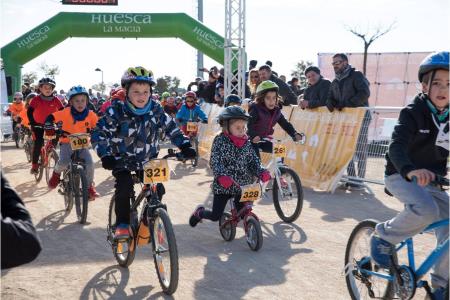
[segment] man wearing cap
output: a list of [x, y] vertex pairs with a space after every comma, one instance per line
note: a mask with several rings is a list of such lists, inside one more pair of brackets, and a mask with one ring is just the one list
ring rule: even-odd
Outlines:
[[308, 82], [308, 87], [304, 90], [303, 99], [299, 104], [302, 109], [309, 108], [316, 108], [322, 106], [326, 106], [326, 103], [331, 83], [328, 79], [323, 78], [318, 67], [314, 66], [309, 66], [305, 71], [305, 76]]

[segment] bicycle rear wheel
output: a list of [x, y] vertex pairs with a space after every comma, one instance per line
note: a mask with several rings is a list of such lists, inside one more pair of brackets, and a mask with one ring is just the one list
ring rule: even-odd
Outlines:
[[178, 268], [178, 255], [177, 246], [172, 224], [166, 211], [162, 207], [155, 210], [153, 221], [149, 220], [151, 225], [153, 254], [155, 266], [158, 276], [159, 281], [164, 293], [170, 295], [176, 291], [178, 284], [179, 271]]
[[32, 147], [32, 143], [31, 140], [26, 140], [28, 141], [25, 141], [24, 147], [24, 151], [26, 155], [27, 161], [30, 162], [31, 162], [31, 151], [33, 150], [31, 150], [33, 146]]
[[44, 160], [41, 152], [38, 163], [39, 167], [38, 168], [38, 172], [34, 174], [36, 182], [37, 183], [39, 183], [41, 180], [43, 176], [44, 170]]
[[303, 191], [301, 182], [299, 177], [296, 172], [288, 167], [282, 167], [279, 168], [281, 176], [280, 177], [281, 188], [279, 187], [276, 179], [274, 179], [273, 184], [273, 198], [274, 206], [278, 216], [285, 222], [290, 223], [295, 221], [300, 215], [302, 209], [303, 203]]
[[108, 224], [107, 229], [108, 239], [111, 243], [114, 256], [118, 264], [123, 267], [127, 267], [131, 265], [133, 261], [135, 256], [135, 252], [136, 248], [135, 239], [130, 237], [127, 241], [114, 241], [113, 239], [116, 226], [115, 202], [115, 196], [113, 196], [110, 202], [109, 209], [108, 220]]
[[246, 235], [246, 239], [247, 243], [251, 250], [256, 251], [257, 251], [262, 247], [263, 241], [262, 230], [259, 221], [252, 216], [249, 216], [246, 221], [247, 222]]
[[[353, 230], [347, 244], [345, 256], [345, 262], [346, 282], [349, 293], [353, 300], [366, 299], [392, 299], [395, 294], [393, 287], [393, 282], [373, 275], [366, 275], [362, 270], [374, 271], [386, 274], [391, 274], [390, 270], [383, 269], [373, 263], [370, 257], [370, 238], [375, 229], [376, 221], [372, 220], [364, 220], [357, 225]], [[395, 255], [394, 260], [398, 260]]]
[[56, 150], [54, 149], [52, 149], [48, 154], [48, 159], [47, 164], [45, 167], [45, 171], [46, 183], [48, 184], [53, 172], [57, 162], [58, 162], [59, 158], [59, 156]]
[[198, 151], [198, 139], [195, 137], [193, 137], [189, 140], [191, 140], [191, 144], [194, 149], [195, 149], [196, 153], [196, 154], [195, 158], [191, 160], [192, 166], [195, 167], [198, 165], [198, 160], [199, 156]]
[[77, 218], [80, 224], [86, 223], [88, 208], [88, 185], [86, 176], [84, 170], [83, 166], [74, 166], [72, 170], [73, 173], [72, 180], [73, 178], [72, 189], [75, 205], [76, 210]]

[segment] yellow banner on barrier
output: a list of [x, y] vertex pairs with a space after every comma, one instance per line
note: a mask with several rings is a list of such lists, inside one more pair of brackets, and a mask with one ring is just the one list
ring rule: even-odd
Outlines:
[[305, 145], [300, 145], [292, 143], [288, 144], [286, 163], [298, 173], [304, 186], [333, 192], [342, 174], [355, 152], [357, 140], [365, 112], [365, 108], [346, 108], [341, 111], [331, 113], [324, 107], [311, 110], [303, 110], [297, 107], [293, 111], [290, 121], [298, 132], [303, 132], [306, 136], [306, 141]]

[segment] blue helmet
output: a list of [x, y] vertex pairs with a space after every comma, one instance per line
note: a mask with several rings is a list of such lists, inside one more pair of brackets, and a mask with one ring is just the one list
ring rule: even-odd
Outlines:
[[68, 91], [67, 96], [68, 100], [70, 101], [72, 97], [74, 97], [76, 95], [83, 94], [87, 96], [89, 100], [89, 95], [86, 89], [83, 87], [79, 85], [78, 86], [74, 86]]
[[422, 82], [423, 76], [427, 73], [434, 70], [440, 69], [449, 70], [449, 52], [447, 51], [442, 51], [440, 52], [436, 52], [432, 53], [425, 58], [421, 63], [419, 67], [418, 78], [419, 76], [419, 81]]
[[234, 94], [231, 94], [226, 97], [225, 96], [224, 102], [224, 106], [227, 107], [231, 104], [229, 103], [233, 103], [241, 105], [242, 103], [242, 99], [238, 96]]

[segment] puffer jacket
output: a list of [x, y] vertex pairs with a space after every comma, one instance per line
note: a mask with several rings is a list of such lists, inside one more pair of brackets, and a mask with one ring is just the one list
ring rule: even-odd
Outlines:
[[230, 177], [241, 186], [253, 183], [257, 177], [258, 177], [266, 170], [261, 166], [261, 162], [254, 150], [249, 141], [248, 140], [242, 148], [235, 146], [228, 136], [221, 133], [214, 138], [211, 151], [210, 164], [214, 176], [213, 189], [213, 194], [218, 194], [235, 195], [241, 192], [240, 188], [233, 184], [230, 188], [226, 189], [219, 184], [217, 179], [221, 176], [228, 176]]
[[142, 170], [144, 165], [150, 160], [157, 157], [160, 149], [158, 138], [158, 133], [160, 129], [164, 130], [174, 145], [180, 147], [185, 145], [190, 146], [189, 139], [182, 134], [174, 120], [165, 114], [161, 105], [151, 98], [151, 102], [150, 111], [146, 114], [140, 116], [133, 113], [123, 101], [113, 101], [112, 105], [107, 109], [105, 114], [98, 122], [91, 139], [93, 146], [99, 157], [112, 156], [116, 157], [116, 169]]
[[197, 119], [199, 119], [205, 122], [208, 118], [199, 105], [195, 104], [195, 107], [189, 109], [185, 103], [176, 114], [176, 119], [179, 120], [179, 121], [181, 125], [185, 125], [189, 121], [197, 121]]
[[321, 77], [317, 83], [313, 85], [309, 85], [304, 91], [304, 99], [308, 101], [308, 108], [315, 108], [323, 106], [326, 106], [327, 99], [331, 82], [327, 79], [326, 79], [321, 76]]

